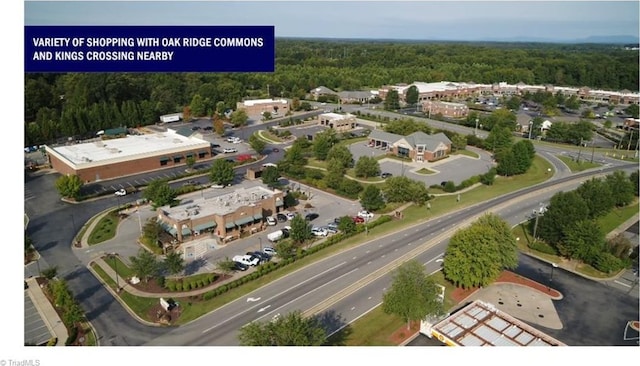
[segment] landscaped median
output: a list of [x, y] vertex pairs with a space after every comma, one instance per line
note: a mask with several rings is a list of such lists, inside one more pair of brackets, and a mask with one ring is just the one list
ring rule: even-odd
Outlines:
[[577, 161], [567, 156], [559, 155], [555, 156], [562, 161], [573, 173], [579, 172], [601, 166], [601, 164], [588, 161], [585, 159]]

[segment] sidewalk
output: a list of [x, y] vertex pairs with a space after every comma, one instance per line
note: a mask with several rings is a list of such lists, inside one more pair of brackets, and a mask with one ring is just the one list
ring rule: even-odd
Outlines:
[[57, 339], [56, 346], [64, 346], [69, 335], [66, 327], [63, 323], [58, 314], [45, 295], [34, 277], [26, 279], [28, 286], [27, 292], [33, 303], [48, 329], [50, 333], [54, 335]]

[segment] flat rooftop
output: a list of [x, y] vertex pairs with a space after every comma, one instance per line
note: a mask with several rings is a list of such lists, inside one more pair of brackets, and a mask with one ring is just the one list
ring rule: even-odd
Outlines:
[[246, 106], [251, 106], [259, 104], [265, 104], [274, 103], [287, 104], [287, 100], [283, 99], [275, 99], [277, 100], [271, 99], [258, 99], [254, 100], [247, 100], [242, 103]]
[[261, 186], [256, 186], [252, 187], [235, 189], [235, 191], [218, 195], [210, 195], [212, 191], [218, 191], [215, 189], [208, 190], [206, 197], [204, 196], [188, 200], [177, 206], [172, 207], [166, 206], [161, 208], [167, 216], [177, 221], [181, 221], [187, 219], [194, 219], [216, 215], [222, 216], [234, 212], [240, 207], [253, 205], [280, 192], [270, 190]]
[[328, 113], [324, 113], [320, 115], [320, 116], [328, 118], [335, 120], [352, 118], [354, 115], [348, 113], [346, 114], [341, 114], [330, 112]]
[[432, 333], [439, 339], [439, 335], [459, 346], [567, 346], [564, 343], [495, 308], [492, 304], [476, 300], [460, 310], [432, 327]]
[[98, 163], [116, 160], [123, 160], [150, 155], [160, 154], [164, 152], [169, 153], [175, 152], [191, 148], [204, 148], [208, 147], [210, 143], [204, 140], [192, 137], [186, 137], [176, 133], [173, 129], [165, 132], [141, 135], [129, 135], [123, 138], [109, 139], [92, 142], [66, 146], [50, 147], [49, 148], [61, 155], [69, 161], [76, 165], [91, 163]]

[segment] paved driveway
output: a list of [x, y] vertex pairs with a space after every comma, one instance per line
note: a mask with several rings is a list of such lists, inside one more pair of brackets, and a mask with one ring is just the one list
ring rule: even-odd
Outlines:
[[[381, 171], [390, 173], [394, 176], [399, 176], [403, 175], [415, 180], [424, 182], [428, 186], [451, 180], [457, 184], [472, 176], [486, 173], [492, 166], [492, 161], [490, 155], [485, 151], [471, 147], [467, 148], [479, 154], [481, 158], [474, 158], [464, 155], [452, 155], [443, 160], [431, 163], [427, 162], [404, 162], [393, 159], [380, 159], [380, 165]], [[366, 142], [358, 142], [348, 146], [356, 162], [362, 156], [369, 156], [378, 157], [386, 154], [386, 151], [381, 149], [367, 146]], [[422, 168], [426, 168], [434, 172], [433, 174], [422, 174], [417, 172]]]

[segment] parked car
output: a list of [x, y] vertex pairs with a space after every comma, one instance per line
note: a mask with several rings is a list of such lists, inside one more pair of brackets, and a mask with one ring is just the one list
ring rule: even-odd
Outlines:
[[289, 212], [285, 214], [288, 220], [293, 220], [293, 217], [294, 219], [296, 215], [293, 213]]
[[223, 153], [233, 153], [237, 152], [237, 149], [233, 148], [224, 148], [223, 151]]
[[255, 251], [253, 252], [247, 252], [247, 255], [251, 255], [255, 256], [259, 258], [261, 262], [266, 262], [270, 260], [271, 258], [271, 257], [264, 253], [259, 251]]
[[337, 227], [336, 227], [325, 226], [321, 228], [331, 234], [335, 234], [339, 232], [338, 231]]
[[264, 253], [273, 257], [273, 256], [277, 255], [277, 253], [275, 249], [271, 247], [267, 247], [263, 248], [263, 250]]
[[231, 259], [235, 262], [239, 262], [245, 265], [250, 266], [257, 266], [260, 262], [258, 258], [247, 255], [236, 255]]
[[227, 138], [226, 141], [230, 143], [238, 143], [235, 141], [241, 141], [240, 138], [231, 136]]
[[277, 220], [273, 217], [272, 216], [268, 216], [266, 219], [266, 222], [268, 226], [275, 226], [277, 224]]
[[249, 266], [237, 261], [234, 261], [234, 269], [237, 270], [241, 271], [245, 271], [249, 269]]
[[381, 178], [386, 179], [392, 176], [392, 174], [387, 172], [384, 172], [381, 174]]
[[305, 220], [310, 221], [311, 221], [319, 217], [319, 214], [315, 213], [309, 213], [305, 215]]
[[279, 213], [276, 215], [276, 219], [281, 222], [284, 222], [288, 220], [287, 216], [285, 214]]
[[361, 217], [365, 219], [370, 219], [374, 217], [374, 214], [366, 210], [361, 210], [363, 211], [358, 212], [357, 216]]
[[328, 235], [328, 231], [322, 228], [318, 227], [313, 227], [312, 230], [311, 229], [313, 235], [318, 236], [326, 237]]
[[363, 218], [359, 216], [356, 216], [352, 218], [354, 222], [354, 223], [358, 224], [359, 223], [363, 223], [365, 222], [364, 218]]
[[277, 152], [281, 151], [277, 148], [273, 148], [272, 151], [273, 152], [277, 153]]
[[128, 193], [127, 192], [125, 189], [120, 189], [115, 192], [116, 197], [117, 196], [124, 196]]
[[213, 127], [211, 126], [206, 126], [203, 128], [203, 130], [208, 131], [214, 130], [213, 129]]
[[217, 189], [221, 189], [225, 188], [225, 186], [221, 184], [215, 184], [215, 183], [213, 184], [209, 187]]
[[190, 128], [192, 129], [190, 130], [195, 131], [200, 129], [200, 127], [198, 126], [194, 126]]
[[329, 222], [331, 223], [328, 223], [326, 227], [333, 230], [338, 230], [338, 224], [334, 222]]
[[195, 181], [193, 180], [189, 180], [185, 182], [184, 181], [183, 186], [189, 186], [195, 185], [199, 184]]

